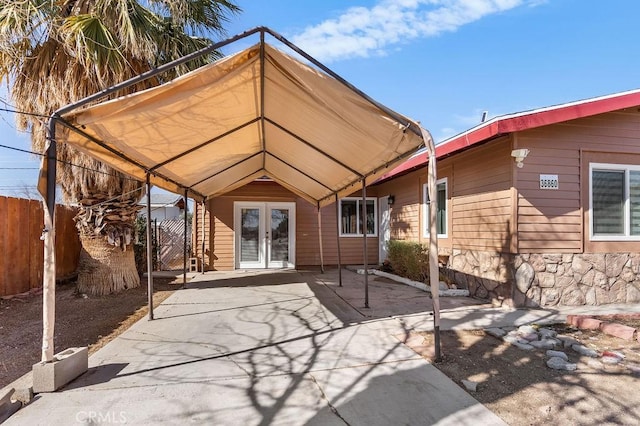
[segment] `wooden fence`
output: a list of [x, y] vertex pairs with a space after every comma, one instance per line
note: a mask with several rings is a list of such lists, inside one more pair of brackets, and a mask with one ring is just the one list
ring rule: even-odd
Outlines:
[[[0, 196], [0, 296], [11, 295], [25, 292], [42, 286], [44, 247], [41, 237], [43, 228], [43, 210], [41, 202], [33, 200], [5, 197]], [[75, 208], [59, 205], [56, 209], [56, 279], [62, 279], [76, 272], [81, 246], [73, 218], [77, 212]]]

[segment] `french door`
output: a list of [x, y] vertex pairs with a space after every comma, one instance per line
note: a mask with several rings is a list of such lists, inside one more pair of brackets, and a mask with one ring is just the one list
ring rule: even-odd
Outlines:
[[283, 268], [295, 266], [295, 203], [281, 202], [234, 202], [235, 255], [236, 268]]

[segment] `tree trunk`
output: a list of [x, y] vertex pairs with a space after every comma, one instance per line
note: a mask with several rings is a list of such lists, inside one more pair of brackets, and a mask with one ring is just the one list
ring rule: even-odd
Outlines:
[[105, 295], [140, 286], [140, 278], [136, 269], [133, 245], [127, 246], [125, 251], [119, 246], [110, 245], [104, 236], [89, 236], [80, 234], [82, 249], [79, 262], [77, 287], [79, 292], [94, 295]]

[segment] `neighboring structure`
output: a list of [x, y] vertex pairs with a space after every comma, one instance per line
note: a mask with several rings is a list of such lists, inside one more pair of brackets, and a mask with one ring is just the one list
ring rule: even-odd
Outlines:
[[[640, 301], [640, 90], [493, 118], [438, 145], [438, 242], [445, 273], [460, 287], [467, 287], [475, 296], [514, 306], [599, 304]], [[194, 244], [200, 257], [203, 237], [207, 269], [223, 269], [307, 266], [320, 265], [317, 208], [276, 183], [267, 180], [255, 182], [208, 201], [204, 232], [201, 225], [201, 208], [196, 214]], [[426, 154], [418, 154], [367, 188], [369, 230], [368, 263], [384, 261], [388, 239], [428, 242], [426, 206]], [[321, 208], [324, 263], [336, 265], [339, 240], [343, 265], [363, 262], [359, 192], [335, 205]]]
[[[454, 282], [467, 288], [476, 296], [516, 306], [601, 304], [640, 301], [640, 90], [497, 117], [437, 145], [439, 251], [447, 260], [444, 270]], [[378, 195], [389, 194], [395, 198], [390, 217], [391, 239], [427, 240], [424, 184], [426, 157], [421, 155], [410, 160], [380, 180], [375, 187]]]
[[[169, 193], [151, 193], [151, 220], [159, 222], [166, 220], [170, 220], [183, 218], [184, 210], [184, 201], [183, 196]], [[147, 213], [146, 206], [146, 197], [144, 197], [138, 204], [144, 207], [139, 212], [140, 215], [146, 217]]]

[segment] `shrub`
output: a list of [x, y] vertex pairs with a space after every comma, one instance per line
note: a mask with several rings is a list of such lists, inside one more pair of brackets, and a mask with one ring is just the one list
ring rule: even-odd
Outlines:
[[394, 273], [403, 277], [416, 281], [425, 282], [429, 282], [429, 260], [427, 247], [417, 242], [390, 240], [388, 243], [388, 257]]

